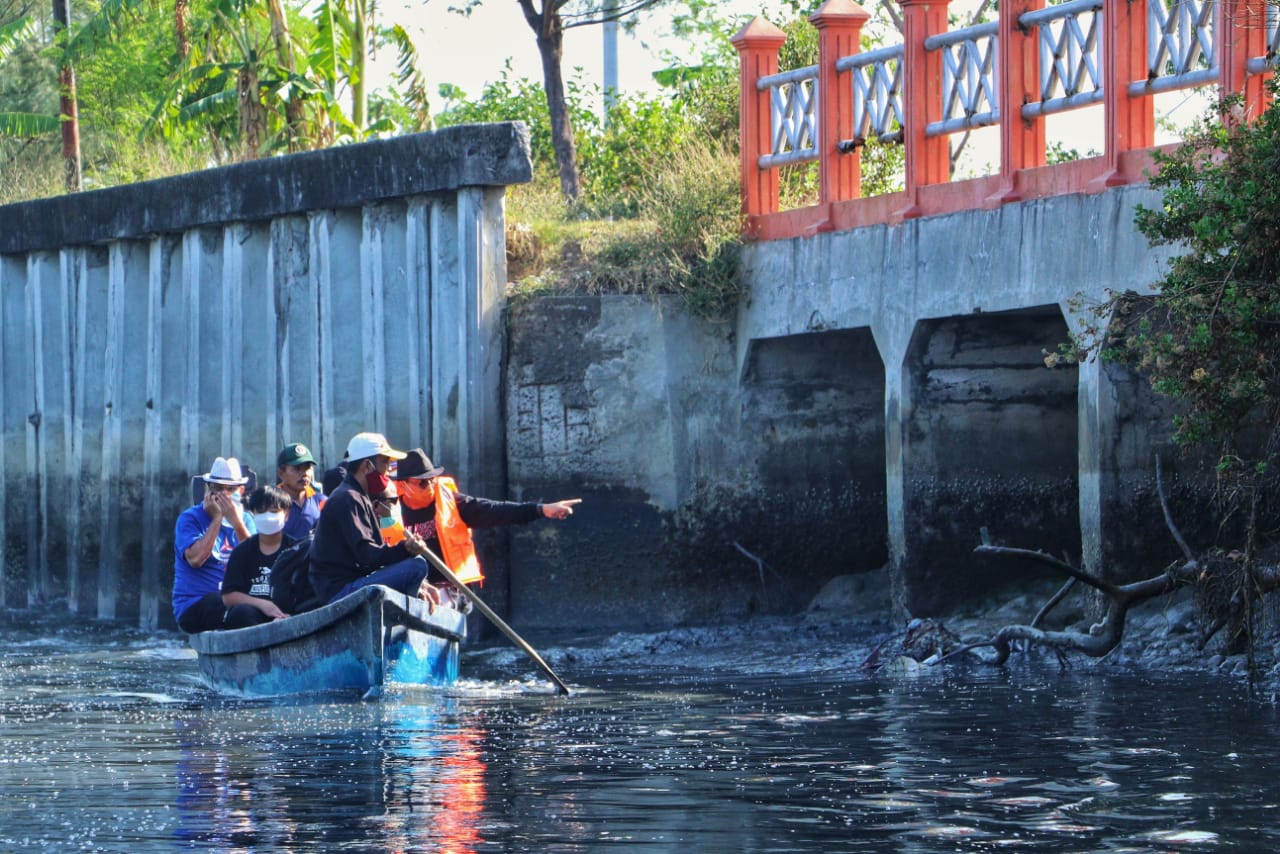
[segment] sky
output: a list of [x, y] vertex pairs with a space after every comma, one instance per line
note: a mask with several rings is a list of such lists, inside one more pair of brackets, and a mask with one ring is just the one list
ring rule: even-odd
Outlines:
[[[433, 105], [439, 107], [438, 86], [446, 82], [459, 86], [469, 98], [478, 98], [487, 82], [500, 79], [508, 61], [513, 79], [527, 78], [540, 83], [543, 75], [533, 34], [520, 12], [516, 0], [487, 0], [467, 18], [447, 10], [463, 0], [408, 2], [393, 0], [380, 8], [381, 15], [403, 25], [415, 41]], [[622, 94], [655, 94], [660, 91], [651, 75], [667, 65], [660, 57], [663, 48], [689, 57], [694, 51], [665, 34], [670, 12], [661, 9], [642, 14], [635, 33], [618, 32], [619, 84]], [[603, 35], [601, 26], [574, 28], [566, 32], [563, 65], [567, 81], [577, 75], [586, 84], [602, 85]], [[1047, 139], [1087, 155], [1103, 149], [1101, 105], [1048, 118]], [[998, 129], [988, 128], [973, 133], [957, 172], [967, 177], [999, 170]], [[1166, 116], [1166, 123], [1184, 125], [1203, 112], [1208, 100], [1185, 91], [1157, 96], [1157, 116]], [[777, 0], [721, 0], [720, 9], [724, 17], [739, 16], [744, 21], [759, 13], [777, 24], [788, 19]], [[394, 50], [384, 50], [378, 60], [387, 81], [395, 62]], [[959, 16], [979, 0], [955, 0], [950, 9]], [[1158, 130], [1157, 143], [1173, 141], [1178, 135], [1165, 128]], [[874, 8], [874, 0], [864, 0], [865, 8]]]
[[[486, 82], [501, 78], [504, 66], [510, 60], [513, 79], [527, 78], [540, 83], [542, 79], [541, 65], [533, 33], [520, 12], [517, 0], [488, 0], [467, 18], [448, 11], [449, 5], [461, 5], [461, 0], [438, 2], [405, 2], [395, 0], [380, 7], [383, 16], [403, 25], [415, 41], [430, 94], [434, 97], [440, 83], [454, 83], [470, 97], [479, 97]], [[659, 60], [661, 47], [676, 51], [688, 49], [664, 34], [669, 13], [659, 10], [641, 14], [635, 35], [619, 31], [618, 42], [619, 87], [623, 94], [654, 94], [659, 91], [651, 76], [666, 65]], [[575, 68], [582, 68], [582, 81], [601, 86], [603, 70], [603, 27], [591, 26], [566, 30], [563, 66], [567, 80], [573, 77]], [[755, 15], [766, 9], [775, 22], [781, 19], [775, 12], [777, 4], [766, 0], [726, 0], [720, 4], [723, 14]], [[383, 66], [394, 66], [394, 51], [385, 51], [379, 59]]]

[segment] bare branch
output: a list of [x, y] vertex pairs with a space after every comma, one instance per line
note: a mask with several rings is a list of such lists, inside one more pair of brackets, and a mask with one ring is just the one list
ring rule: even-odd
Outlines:
[[666, 0], [631, 0], [631, 2], [620, 5], [606, 14], [604, 6], [578, 13], [561, 12], [564, 29], [601, 24], [620, 20], [634, 13], [659, 4]]
[[1051, 611], [1055, 607], [1061, 602], [1075, 585], [1078, 579], [1073, 576], [1066, 581], [1062, 586], [1045, 604], [1035, 616], [1030, 625], [1037, 629]]
[[1032, 559], [1049, 565], [1086, 584], [1111, 596], [1118, 592], [1118, 588], [1109, 582], [1097, 578], [1067, 562], [1041, 551], [984, 544], [977, 547], [974, 553]]
[[767, 568], [779, 581], [786, 581], [783, 577], [760, 557], [747, 550], [739, 542], [735, 541], [732, 544], [736, 550], [755, 563], [758, 571], [761, 587], [764, 588], [765, 582], [764, 572]]
[[1161, 455], [1157, 452], [1155, 460], [1156, 483], [1160, 503], [1166, 525], [1188, 564], [1194, 562], [1195, 558], [1173, 519], [1163, 487]]

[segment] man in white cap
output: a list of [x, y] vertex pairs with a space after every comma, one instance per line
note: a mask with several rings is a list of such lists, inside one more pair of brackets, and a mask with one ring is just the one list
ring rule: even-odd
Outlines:
[[374, 505], [374, 498], [385, 494], [390, 483], [387, 473], [392, 461], [405, 458], [405, 453], [392, 448], [382, 434], [364, 432], [353, 436], [347, 447], [346, 472], [340, 484], [328, 497], [320, 513], [310, 551], [310, 581], [321, 602], [331, 602], [361, 587], [381, 584], [410, 596], [425, 598], [435, 603], [434, 588], [424, 583], [429, 567], [424, 557], [425, 545], [419, 537], [411, 536], [394, 546], [387, 545], [381, 535], [379, 514]]
[[220, 589], [229, 555], [235, 546], [249, 538], [253, 532], [240, 504], [239, 496], [248, 480], [236, 459], [218, 456], [202, 478], [205, 488], [203, 501], [185, 510], [178, 518], [175, 528], [175, 573], [172, 594], [173, 613], [179, 628], [190, 634], [224, 628], [236, 628], [257, 623], [256, 614], [241, 614], [236, 607], [228, 610], [222, 600]]

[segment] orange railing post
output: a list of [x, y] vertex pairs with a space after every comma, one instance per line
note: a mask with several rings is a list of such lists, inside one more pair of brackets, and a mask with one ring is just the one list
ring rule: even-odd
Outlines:
[[1028, 120], [1022, 117], [1022, 106], [1040, 101], [1040, 63], [1039, 34], [1037, 28], [1024, 29], [1019, 23], [1021, 15], [1044, 7], [1044, 0], [1006, 0], [1000, 7], [998, 43], [998, 67], [1001, 161], [1001, 188], [987, 200], [986, 207], [992, 207], [1022, 199], [1018, 176], [1019, 170], [1046, 165], [1045, 121], [1041, 115]]
[[1126, 183], [1131, 179], [1122, 173], [1119, 157], [1126, 152], [1153, 147], [1154, 143], [1154, 100], [1146, 94], [1133, 95], [1129, 94], [1129, 83], [1148, 79], [1147, 58], [1148, 32], [1146, 0], [1104, 0], [1103, 17], [1102, 71], [1104, 94], [1104, 126], [1105, 146], [1103, 174], [1092, 182], [1091, 188], [1097, 190]]
[[1267, 74], [1248, 74], [1246, 66], [1249, 58], [1265, 56], [1267, 49], [1267, 0], [1218, 0], [1215, 16], [1215, 34], [1218, 44], [1219, 83], [1221, 95], [1240, 94], [1244, 99], [1244, 113], [1242, 118], [1252, 121], [1266, 109], [1268, 97], [1266, 82]]
[[857, 148], [843, 155], [838, 148], [843, 133], [853, 137], [853, 92], [850, 78], [851, 72], [839, 73], [836, 68], [836, 60], [859, 52], [861, 30], [871, 14], [853, 0], [827, 0], [809, 19], [818, 30], [818, 88], [819, 203], [824, 204], [856, 198], [860, 195], [860, 154]]
[[778, 67], [778, 53], [787, 36], [778, 28], [759, 15], [730, 39], [740, 57], [740, 154], [743, 212], [747, 217], [777, 212], [779, 205], [779, 185], [777, 169], [772, 168], [761, 170], [758, 159], [772, 152], [770, 92], [757, 89], [758, 79], [777, 73]]
[[902, 62], [903, 86], [903, 131], [905, 151], [905, 187], [908, 204], [895, 215], [904, 219], [919, 216], [922, 212], [918, 203], [919, 187], [950, 181], [949, 135], [930, 137], [926, 135], [926, 125], [942, 119], [943, 57], [937, 52], [926, 51], [924, 43], [929, 36], [945, 32], [948, 28], [947, 12], [949, 0], [898, 0], [903, 10], [903, 28], [904, 50]]

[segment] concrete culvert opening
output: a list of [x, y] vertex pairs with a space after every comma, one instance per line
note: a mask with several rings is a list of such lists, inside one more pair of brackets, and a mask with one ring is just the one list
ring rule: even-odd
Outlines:
[[907, 609], [916, 616], [936, 616], [1016, 584], [1050, 580], [1050, 571], [1032, 563], [975, 556], [984, 526], [998, 544], [1042, 549], [1077, 562], [1080, 558], [1078, 462], [1077, 369], [1073, 364], [1047, 368], [1044, 357], [1069, 339], [1068, 327], [1057, 305], [1012, 311], [925, 320], [916, 326], [904, 367], [911, 406], [902, 414], [905, 553], [900, 569]]
[[768, 562], [777, 574], [766, 573], [762, 586], [779, 591], [769, 597], [789, 611], [804, 607], [834, 577], [863, 574], [882, 567], [888, 558], [885, 500], [884, 366], [870, 331], [865, 328], [793, 335], [752, 342], [742, 388], [741, 428], [748, 471], [752, 472], [754, 499], [743, 503], [736, 525], [740, 545]]

